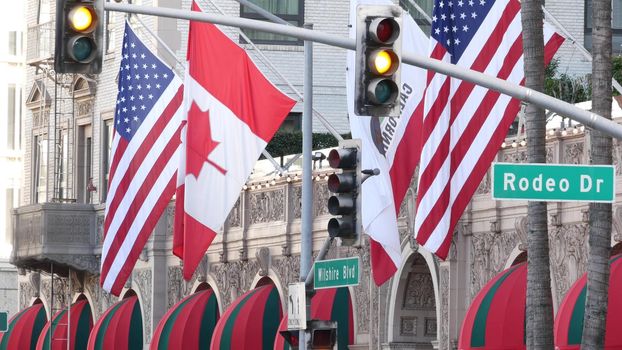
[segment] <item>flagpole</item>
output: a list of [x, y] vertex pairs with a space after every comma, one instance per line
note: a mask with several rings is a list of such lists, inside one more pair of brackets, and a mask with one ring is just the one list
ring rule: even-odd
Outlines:
[[[302, 185], [301, 239], [300, 281], [305, 282], [311, 269], [312, 249], [312, 225], [313, 191], [312, 186], [313, 182], [312, 171], [312, 120], [313, 112], [312, 108], [313, 94], [313, 58], [312, 54], [313, 46], [313, 42], [309, 40], [304, 40], [304, 59], [305, 57], [303, 85], [304, 83], [304, 106], [302, 119], [303, 149], [302, 163], [303, 168]], [[300, 330], [299, 337], [299, 350], [306, 350], [307, 340], [305, 330]], [[307, 292], [305, 307], [307, 310], [307, 321], [309, 320], [310, 312], [310, 298]], [[305, 22], [304, 28], [310, 30], [314, 25]]]

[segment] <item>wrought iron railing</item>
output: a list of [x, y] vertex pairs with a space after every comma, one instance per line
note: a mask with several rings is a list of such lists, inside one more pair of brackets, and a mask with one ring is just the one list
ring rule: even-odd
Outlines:
[[28, 43], [27, 50], [27, 61], [29, 64], [33, 64], [53, 58], [54, 54], [54, 45], [55, 35], [54, 37], [55, 24], [54, 20], [49, 22], [29, 26], [27, 36]]

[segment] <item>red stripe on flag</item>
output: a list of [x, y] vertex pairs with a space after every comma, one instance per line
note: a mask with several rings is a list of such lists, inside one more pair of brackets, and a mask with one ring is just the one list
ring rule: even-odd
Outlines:
[[[183, 100], [183, 85], [178, 90], [137, 150], [130, 163], [132, 163], [124, 174], [115, 192], [108, 195], [107, 205], [108, 209], [104, 224], [104, 232], [107, 233], [110, 225], [115, 215], [119, 205], [123, 200], [127, 190], [128, 189], [137, 170], [144, 161], [146, 156], [153, 147], [167, 125], [171, 120], [179, 108]], [[119, 143], [125, 152], [127, 146], [127, 142], [122, 138]], [[179, 144], [179, 136], [177, 132], [173, 139]], [[113, 176], [110, 176], [110, 183], [112, 183]], [[118, 163], [113, 161], [115, 165], [115, 170]]]
[[370, 238], [370, 254], [373, 278], [376, 285], [379, 286], [383, 284], [393, 276], [397, 270], [397, 267], [393, 261], [383, 248], [381, 244]]
[[[153, 229], [157, 223], [162, 213], [167, 206], [171, 197], [175, 193], [176, 177], [174, 174], [171, 178], [152, 210], [152, 215], [149, 216], [137, 237], [136, 241], [126, 259], [115, 280], [111, 289], [111, 294], [118, 295], [122, 290], [126, 280], [131, 274], [134, 266], [139, 256]], [[103, 277], [101, 281], [105, 280]]]
[[[154, 185], [171, 158], [179, 146], [179, 137], [181, 129], [181, 124], [158, 157], [155, 163], [144, 180], [124, 215], [123, 220], [116, 233], [108, 250], [108, 254], [104, 257], [104, 263], [102, 264], [101, 275], [102, 284], [106, 278], [110, 268], [116, 257], [116, 255], [123, 244], [129, 231], [146, 199], [152, 190]], [[146, 232], [145, 242], [158, 220], [161, 213], [154, 215], [150, 215], [140, 231], [139, 239], [145, 230]], [[166, 205], [169, 199], [174, 195], [174, 185], [171, 190], [168, 185], [164, 192], [169, 196], [164, 199], [160, 195], [160, 201], [164, 201]], [[159, 203], [156, 203], [151, 211], [153, 213], [159, 213], [155, 210]], [[134, 244], [133, 248], [140, 246], [141, 251], [144, 244]], [[173, 173], [172, 179], [176, 179], [176, 173]], [[143, 242], [141, 239], [136, 242]], [[131, 265], [134, 265], [135, 259]]]

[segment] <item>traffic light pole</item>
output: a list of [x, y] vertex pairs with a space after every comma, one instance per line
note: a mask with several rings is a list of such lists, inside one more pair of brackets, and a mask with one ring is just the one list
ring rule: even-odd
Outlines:
[[[302, 176], [301, 237], [300, 282], [305, 282], [307, 277], [311, 272], [313, 242], [312, 237], [313, 180], [312, 169], [312, 119], [313, 113], [312, 109], [313, 97], [313, 42], [305, 39], [304, 44], [304, 57], [305, 59], [303, 83], [304, 87], [304, 107], [302, 119], [302, 132], [303, 136], [302, 145], [302, 159], [303, 165]], [[299, 350], [306, 350], [307, 340], [307, 334], [306, 330], [299, 330]], [[306, 293], [305, 302], [307, 321], [309, 320], [310, 312], [310, 298], [308, 293]], [[304, 25], [306, 30], [311, 30], [314, 25], [306, 23]]]
[[[495, 77], [409, 52], [402, 52], [402, 62], [467, 81], [502, 93], [521, 100], [555, 112], [560, 115], [565, 116], [617, 139], [622, 139], [622, 126], [599, 115], [581, 109], [575, 106], [540, 92], [517, 85]], [[277, 24], [269, 22], [256, 20], [197, 12], [186, 10], [158, 7], [152, 7], [108, 2], [104, 3], [105, 10], [198, 21], [256, 30], [266, 32], [285, 35], [351, 50], [356, 50], [356, 44], [354, 39], [341, 37], [307, 29]]]

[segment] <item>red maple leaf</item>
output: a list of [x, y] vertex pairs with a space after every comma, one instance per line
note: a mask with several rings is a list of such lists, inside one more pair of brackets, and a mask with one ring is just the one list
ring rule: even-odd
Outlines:
[[220, 143], [213, 140], [211, 135], [210, 118], [209, 110], [202, 111], [194, 101], [188, 113], [187, 124], [187, 138], [186, 170], [187, 174], [192, 174], [198, 178], [201, 169], [206, 162], [213, 166], [224, 175], [227, 171], [207, 158]]

